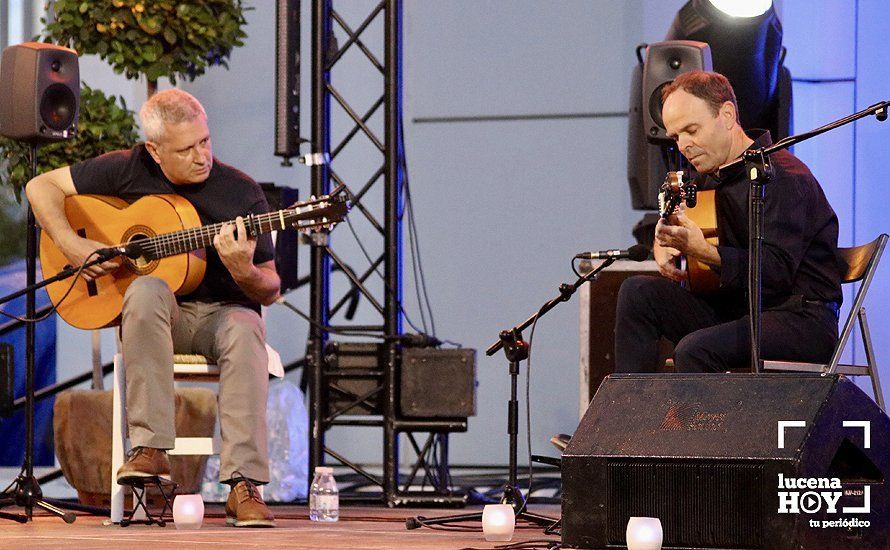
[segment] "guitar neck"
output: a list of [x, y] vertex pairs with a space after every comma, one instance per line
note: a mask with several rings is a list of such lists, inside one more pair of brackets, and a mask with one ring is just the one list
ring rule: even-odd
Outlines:
[[[236, 223], [232, 220], [227, 222], [216, 223], [160, 235], [139, 241], [143, 252], [147, 257], [158, 259], [213, 246], [213, 239], [221, 230], [224, 225]], [[244, 218], [245, 228], [249, 237], [253, 237], [274, 231], [288, 229], [289, 225], [299, 214], [299, 209], [287, 209], [258, 215], [250, 215]]]

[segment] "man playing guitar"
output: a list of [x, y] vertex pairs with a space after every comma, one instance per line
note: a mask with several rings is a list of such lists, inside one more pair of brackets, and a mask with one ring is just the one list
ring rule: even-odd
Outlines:
[[[653, 252], [662, 277], [638, 276], [626, 280], [619, 291], [616, 322], [616, 372], [654, 372], [657, 368], [657, 341], [663, 336], [675, 344], [674, 363], [679, 372], [718, 372], [750, 364], [750, 339], [747, 309], [748, 179], [742, 167], [727, 171], [718, 169], [743, 154], [745, 150], [770, 144], [769, 131], [744, 131], [739, 124], [737, 103], [730, 82], [720, 74], [697, 71], [684, 74], [664, 88], [662, 117], [668, 134], [698, 173], [699, 188], [716, 188], [717, 246], [708, 241], [700, 228], [688, 218], [683, 208], [657, 224]], [[840, 285], [842, 269], [837, 250], [838, 220], [817, 181], [805, 165], [786, 150], [770, 156], [774, 177], [766, 187], [764, 206], [762, 356], [767, 359], [824, 362], [829, 359], [838, 337], [837, 313], [842, 297]], [[674, 262], [681, 253], [710, 267], [719, 277], [719, 291], [701, 297], [676, 284], [687, 276]]]
[[[171, 477], [166, 451], [175, 445], [173, 365], [173, 353], [201, 353], [220, 365], [219, 409], [222, 438], [220, 480], [233, 486], [226, 507], [227, 523], [241, 527], [274, 525], [274, 519], [254, 485], [269, 482], [266, 412], [268, 380], [265, 329], [259, 306], [271, 304], [279, 296], [280, 281], [275, 269], [271, 239], [267, 233], [250, 239], [242, 217], [267, 212], [269, 207], [259, 186], [249, 177], [213, 158], [206, 113], [195, 97], [173, 88], [156, 94], [141, 107], [140, 116], [147, 141], [127, 151], [117, 151], [37, 176], [26, 185], [27, 196], [41, 227], [74, 267], [83, 264], [97, 248], [109, 245], [76, 233], [66, 217], [65, 197], [81, 193], [119, 197], [130, 203], [145, 195], [179, 195], [193, 205], [204, 225], [236, 219], [235, 224], [225, 223], [206, 251], [206, 274], [196, 288], [185, 296], [176, 296], [165, 281], [152, 275], [138, 276], [126, 290], [121, 317], [121, 341], [126, 374], [127, 421], [134, 449], [117, 474], [119, 484], [135, 478]], [[116, 261], [106, 261], [83, 272], [87, 281], [109, 275], [122, 268]]]

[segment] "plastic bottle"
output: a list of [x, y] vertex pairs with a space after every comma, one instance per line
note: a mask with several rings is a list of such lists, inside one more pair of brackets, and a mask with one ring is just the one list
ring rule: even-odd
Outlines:
[[309, 493], [309, 512], [310, 520], [315, 521], [338, 521], [339, 515], [339, 492], [333, 474], [333, 469], [329, 467], [320, 466], [315, 468], [314, 476]]

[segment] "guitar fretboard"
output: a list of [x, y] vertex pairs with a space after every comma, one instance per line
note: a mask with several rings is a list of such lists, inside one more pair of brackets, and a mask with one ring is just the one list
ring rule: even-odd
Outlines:
[[[151, 259], [158, 259], [212, 246], [214, 237], [220, 232], [223, 226], [234, 221], [206, 225], [165, 234], [138, 241], [144, 255]], [[245, 229], [250, 237], [255, 236], [277, 230], [285, 230], [295, 221], [301, 218], [307, 212], [312, 208], [294, 208], [256, 215], [250, 215], [244, 218]]]

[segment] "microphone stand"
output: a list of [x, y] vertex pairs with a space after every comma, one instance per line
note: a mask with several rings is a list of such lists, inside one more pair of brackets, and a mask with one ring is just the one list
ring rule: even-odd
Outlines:
[[[520, 361], [528, 359], [529, 345], [522, 338], [521, 332], [535, 322], [560, 303], [568, 301], [581, 285], [594, 279], [599, 272], [615, 262], [616, 258], [608, 257], [601, 265], [580, 277], [574, 284], [562, 284], [559, 288], [559, 295], [545, 303], [537, 312], [518, 325], [499, 333], [499, 339], [486, 350], [486, 356], [492, 356], [502, 349], [509, 363], [510, 385], [510, 398], [508, 405], [509, 463], [508, 483], [499, 502], [512, 505], [516, 519], [523, 519], [544, 526], [551, 526], [558, 520], [526, 511], [526, 501], [517, 485], [518, 472], [517, 447], [518, 421], [519, 415], [517, 395], [517, 385]], [[477, 512], [436, 518], [427, 518], [418, 515], [405, 521], [408, 530], [426, 526], [438, 525], [466, 521], [481, 521], [482, 513]]]
[[762, 304], [762, 256], [764, 188], [770, 181], [772, 172], [769, 162], [769, 155], [816, 136], [870, 115], [875, 115], [878, 121], [882, 122], [887, 120], [890, 101], [882, 101], [863, 110], [810, 131], [783, 139], [774, 144], [756, 149], [747, 150], [740, 158], [720, 167], [720, 171], [744, 164], [751, 183], [749, 198], [749, 262], [748, 277], [752, 372], [757, 373], [764, 372], [761, 357]]
[[[0, 512], [0, 518], [26, 523], [32, 519], [34, 507], [39, 507], [61, 518], [68, 524], [75, 522], [76, 516], [73, 512], [66, 512], [44, 498], [39, 484], [33, 473], [35, 393], [34, 383], [35, 361], [35, 322], [26, 322], [26, 350], [25, 419], [26, 437], [22, 469], [8, 490], [0, 494], [0, 508], [14, 505], [24, 508], [25, 514], [15, 514]], [[36, 311], [36, 290], [54, 282], [70, 277], [77, 273], [78, 268], [68, 267], [55, 276], [36, 283], [37, 230], [35, 217], [29, 205], [27, 215], [26, 260], [26, 288], [0, 299], [0, 305], [22, 295], [26, 295], [26, 318], [33, 319]], [[37, 145], [31, 145], [31, 179], [37, 175]], [[88, 267], [106, 261], [106, 257], [100, 257], [85, 265]], [[64, 506], [76, 509], [89, 509], [65, 503]]]

